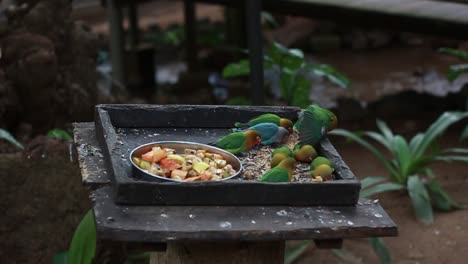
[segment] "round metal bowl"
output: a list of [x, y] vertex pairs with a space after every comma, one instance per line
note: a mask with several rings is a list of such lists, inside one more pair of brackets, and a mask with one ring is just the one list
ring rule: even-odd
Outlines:
[[147, 180], [158, 181], [164, 181], [185, 182], [183, 181], [177, 180], [156, 175], [148, 172], [142, 169], [137, 165], [133, 161], [133, 157], [141, 158], [142, 154], [150, 151], [154, 147], [169, 148], [173, 149], [178, 153], [184, 153], [184, 149], [205, 150], [211, 152], [209, 153], [219, 154], [226, 160], [227, 164], [230, 164], [237, 173], [221, 180], [214, 181], [212, 182], [222, 181], [234, 178], [239, 176], [243, 169], [242, 165], [240, 161], [237, 157], [230, 153], [222, 149], [208, 145], [199, 143], [182, 141], [159, 141], [142, 145], [132, 150], [130, 154], [130, 161], [132, 165], [133, 169], [134, 176]]

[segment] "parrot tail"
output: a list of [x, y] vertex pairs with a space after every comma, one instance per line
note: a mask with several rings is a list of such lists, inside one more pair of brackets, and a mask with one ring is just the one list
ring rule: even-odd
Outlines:
[[243, 132], [243, 129], [239, 128], [232, 128], [231, 131], [234, 132]]
[[236, 122], [234, 125], [235, 127], [243, 129], [241, 128], [247, 128], [249, 127], [248, 123], [246, 123]]

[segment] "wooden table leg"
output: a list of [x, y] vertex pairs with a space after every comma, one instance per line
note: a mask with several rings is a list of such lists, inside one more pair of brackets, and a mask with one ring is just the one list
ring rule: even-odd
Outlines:
[[284, 260], [285, 241], [269, 241], [267, 242], [216, 242], [194, 243], [168, 243], [166, 253], [161, 252], [152, 253], [150, 264], [221, 264], [225, 263], [234, 264], [282, 264]]
[[245, 9], [247, 25], [247, 37], [249, 52], [251, 72], [250, 73], [250, 81], [252, 89], [252, 100], [255, 105], [263, 105], [265, 101], [264, 99], [263, 72], [263, 57], [262, 40], [261, 17], [261, 0], [245, 0]]

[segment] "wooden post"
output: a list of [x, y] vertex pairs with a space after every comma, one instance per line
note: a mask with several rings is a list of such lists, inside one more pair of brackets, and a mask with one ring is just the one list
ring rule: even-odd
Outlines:
[[252, 89], [252, 100], [255, 105], [263, 105], [264, 103], [263, 68], [263, 56], [262, 41], [261, 18], [261, 0], [245, 0], [245, 7], [247, 26], [247, 36], [251, 69], [250, 74], [250, 81]]
[[129, 25], [130, 45], [133, 50], [134, 50], [138, 47], [139, 39], [138, 15], [137, 5], [134, 1], [129, 1], [128, 11]]
[[268, 241], [264, 242], [206, 242], [168, 243], [166, 254], [160, 252], [152, 253], [150, 260], [150, 264], [221, 264], [225, 263], [234, 264], [280, 264], [284, 263], [284, 255], [285, 245], [284, 241]]
[[124, 41], [123, 37], [122, 16], [122, 11], [120, 6], [113, 0], [107, 0], [107, 9], [109, 22], [110, 32], [110, 52], [112, 67], [112, 76], [115, 81], [121, 85], [125, 86], [126, 82], [124, 66]]
[[196, 18], [195, 5], [194, 0], [184, 0], [184, 13], [185, 23], [186, 45], [186, 57], [188, 69], [190, 71], [196, 70], [197, 59], [196, 28]]

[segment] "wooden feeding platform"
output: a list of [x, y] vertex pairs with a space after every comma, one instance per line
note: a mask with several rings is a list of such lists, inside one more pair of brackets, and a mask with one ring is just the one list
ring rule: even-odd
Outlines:
[[223, 181], [187, 182], [156, 182], [135, 179], [132, 175], [132, 168], [129, 157], [130, 151], [138, 146], [155, 141], [190, 141], [198, 143], [209, 143], [229, 133], [235, 122], [244, 121], [261, 114], [272, 112], [295, 121], [300, 109], [295, 107], [251, 107], [215, 106], [165, 106], [145, 105], [141, 106], [129, 105], [105, 105], [96, 107], [96, 120], [97, 136], [104, 148], [104, 156], [112, 176], [116, 202], [124, 204], [207, 205], [354, 205], [358, 200], [360, 183], [346, 165], [328, 140], [322, 140], [317, 149], [319, 155], [329, 158], [335, 165], [335, 180], [324, 182], [307, 181], [308, 170], [304, 172], [304, 166], [298, 166], [306, 176], [299, 178], [295, 182], [279, 183], [269, 183], [255, 180], [262, 175], [268, 167], [270, 147], [257, 147], [240, 156], [244, 163], [246, 176]]
[[[128, 247], [136, 245], [152, 245], [151, 249], [165, 251], [152, 255], [152, 263], [283, 263], [285, 240], [314, 240], [319, 248], [339, 248], [344, 238], [397, 236], [397, 227], [376, 200], [358, 199], [360, 184], [349, 169], [341, 160], [329, 141], [324, 141], [319, 148], [319, 153], [334, 159], [338, 172], [336, 181], [324, 182], [259, 183], [255, 180], [238, 180], [204, 183], [162, 182], [142, 182], [131, 177], [127, 152], [140, 144], [156, 141], [173, 139], [174, 135], [184, 137], [184, 140], [206, 143], [219, 136], [225, 134], [232, 125], [232, 120], [243, 121], [264, 112], [273, 112], [294, 119], [299, 109], [287, 107], [178, 106], [126, 105], [101, 105], [96, 108], [96, 123], [75, 123], [74, 134], [84, 183], [92, 189], [93, 208], [99, 240], [123, 243]], [[238, 192], [247, 197], [239, 197]], [[343, 193], [350, 196], [343, 198]]]

